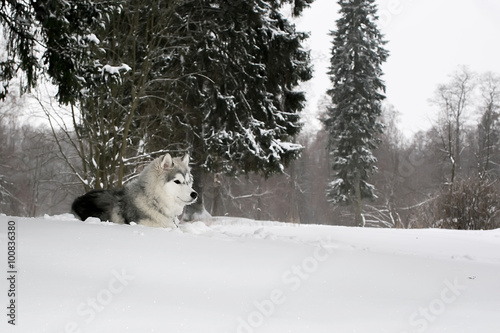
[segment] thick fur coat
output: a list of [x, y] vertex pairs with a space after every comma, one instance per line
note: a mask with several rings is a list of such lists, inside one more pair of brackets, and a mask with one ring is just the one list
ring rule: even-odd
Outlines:
[[153, 227], [168, 227], [172, 228], [177, 226], [177, 216], [182, 214], [184, 207], [195, 202], [198, 194], [192, 189], [192, 178], [189, 165], [189, 155], [179, 158], [172, 158], [169, 153], [152, 161], [140, 174], [137, 178], [120, 189], [91, 191], [75, 199], [72, 205], [72, 210], [80, 219], [85, 220], [89, 217], [96, 217], [103, 221], [109, 221], [117, 223], [128, 224], [132, 222]]

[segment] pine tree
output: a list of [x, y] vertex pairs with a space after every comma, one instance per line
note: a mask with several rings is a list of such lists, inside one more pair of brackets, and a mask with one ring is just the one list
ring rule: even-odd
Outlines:
[[[291, 142], [301, 127], [299, 112], [304, 107], [305, 93], [296, 90], [299, 83], [311, 78], [309, 55], [302, 47], [302, 42], [308, 35], [296, 31], [294, 25], [287, 21], [280, 12], [283, 1], [233, 0], [203, 0], [199, 1], [185, 1], [177, 10], [177, 21], [174, 26], [178, 34], [189, 41], [185, 47], [179, 48], [169, 65], [170, 72], [177, 78], [168, 90], [171, 106], [167, 110], [171, 120], [170, 128], [175, 128], [186, 134], [183, 139], [191, 145], [193, 159], [198, 171], [231, 174], [257, 172], [267, 175], [281, 172], [289, 161], [299, 156], [301, 146]], [[297, 15], [310, 1], [285, 1], [295, 3], [294, 11]], [[201, 172], [194, 177], [201, 180]]]
[[388, 52], [383, 47], [385, 42], [376, 25], [377, 18], [376, 14], [377, 10], [374, 0], [339, 0], [341, 17], [337, 21], [337, 30], [331, 32], [333, 43], [331, 62], [329, 73], [333, 87], [327, 92], [332, 102], [323, 121], [329, 133], [329, 148], [333, 163], [334, 179], [330, 182], [327, 195], [331, 203], [356, 204], [356, 225], [363, 225], [362, 216], [362, 199], [375, 199], [374, 187], [368, 183], [368, 177], [377, 170], [372, 150], [377, 146], [377, 136], [382, 133], [383, 125], [378, 121], [382, 111], [381, 102], [384, 98], [385, 86], [381, 78], [381, 66], [388, 56]]
[[195, 135], [190, 138], [200, 163], [206, 171], [230, 173], [260, 171], [267, 175], [282, 171], [284, 164], [299, 153], [298, 145], [287, 144], [301, 128], [298, 111], [302, 110], [305, 94], [295, 90], [300, 81], [305, 81], [311, 78], [309, 54], [300, 47], [307, 34], [295, 32], [295, 27], [280, 14], [281, 1], [250, 1], [246, 0], [224, 1], [200, 1], [188, 1], [178, 8], [179, 26], [182, 37], [192, 38], [192, 42], [174, 56], [179, 65], [170, 64], [170, 68], [180, 71], [171, 100], [175, 108], [180, 106], [185, 115], [180, 122], [187, 123]]
[[171, 39], [178, 43], [176, 47], [181, 47], [179, 40], [169, 35], [170, 20], [177, 5], [175, 1], [156, 0], [152, 1], [128, 0], [123, 3], [122, 10], [109, 16], [108, 20], [102, 22], [104, 27], [95, 32], [99, 43], [99, 52], [96, 52], [96, 62], [93, 69], [82, 75], [82, 92], [79, 96], [78, 113], [74, 120], [77, 125], [75, 133], [79, 140], [87, 143], [78, 147], [83, 169], [81, 179], [87, 189], [120, 187], [136, 174], [138, 167], [157, 153], [166, 150], [165, 139], [155, 141], [154, 137], [168, 137], [169, 131], [163, 131], [160, 110], [166, 109], [165, 92], [168, 86], [164, 83], [173, 80], [164, 60], [172, 54], [175, 44]]
[[95, 45], [96, 41], [94, 33], [110, 13], [120, 8], [120, 4], [111, 2], [95, 0], [53, 0], [49, 1], [21, 0], [16, 1], [9, 0], [1, 2], [0, 11], [0, 24], [3, 28], [6, 36], [7, 55], [0, 63], [0, 99], [4, 99], [8, 92], [9, 82], [20, 70], [24, 75], [21, 88], [25, 92], [36, 86], [40, 74], [46, 72], [58, 87], [58, 96], [59, 101], [66, 104], [75, 102], [82, 87], [81, 82], [85, 72], [94, 67], [94, 53], [92, 49]]

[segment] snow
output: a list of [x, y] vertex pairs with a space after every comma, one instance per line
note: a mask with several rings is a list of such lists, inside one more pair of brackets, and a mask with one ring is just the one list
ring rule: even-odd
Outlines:
[[96, 35], [92, 33], [88, 34], [90, 35], [85, 36], [86, 40], [88, 40], [88, 41], [97, 45], [100, 44], [100, 41]]
[[106, 65], [104, 65], [102, 69], [102, 74], [107, 73], [111, 75], [119, 75], [122, 70], [126, 72], [130, 71], [131, 69], [131, 67], [126, 64], [122, 64], [119, 66], [112, 66], [108, 64]]
[[374, 229], [276, 223], [233, 218], [207, 218], [204, 222], [185, 223], [175, 230], [98, 222], [94, 218], [82, 223], [69, 214], [54, 217], [30, 218], [0, 216], [0, 266], [7, 277], [7, 221], [14, 221], [16, 232], [16, 327], [7, 324], [7, 295], [9, 280], [0, 278], [0, 297], [3, 307], [0, 323], [0, 332], [151, 332], [256, 333], [307, 332], [406, 333], [415, 332], [491, 333], [500, 331], [500, 230], [476, 231]]

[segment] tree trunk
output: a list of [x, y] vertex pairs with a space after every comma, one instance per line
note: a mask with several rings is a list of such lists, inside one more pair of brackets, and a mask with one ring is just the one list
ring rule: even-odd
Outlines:
[[355, 225], [357, 226], [364, 227], [364, 224], [362, 214], [362, 206], [360, 184], [360, 178], [358, 174], [355, 177], [355, 185], [354, 183], [355, 190], [356, 204], [355, 221]]
[[213, 198], [212, 207], [210, 213], [215, 216], [220, 216], [224, 215], [223, 208], [223, 201], [221, 188], [222, 186], [221, 174], [218, 173], [213, 175]]

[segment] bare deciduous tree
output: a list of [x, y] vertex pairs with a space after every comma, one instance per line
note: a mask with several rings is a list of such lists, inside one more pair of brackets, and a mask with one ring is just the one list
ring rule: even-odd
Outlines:
[[456, 175], [461, 167], [461, 156], [463, 148], [463, 132], [464, 124], [474, 87], [474, 74], [465, 67], [462, 67], [451, 76], [449, 83], [440, 85], [437, 90], [432, 103], [438, 106], [440, 111], [437, 130], [438, 129], [442, 144], [441, 149], [450, 163], [450, 175], [447, 182], [451, 185], [454, 183]]

